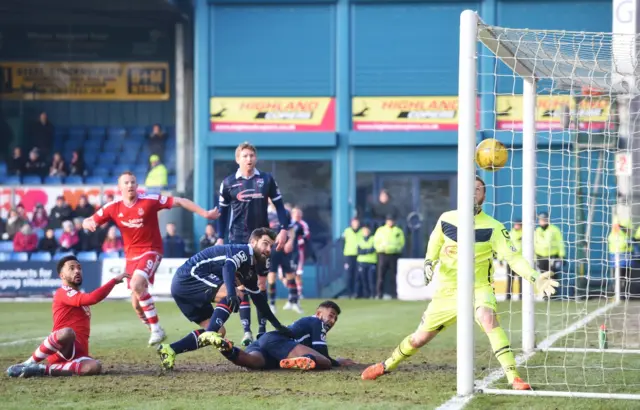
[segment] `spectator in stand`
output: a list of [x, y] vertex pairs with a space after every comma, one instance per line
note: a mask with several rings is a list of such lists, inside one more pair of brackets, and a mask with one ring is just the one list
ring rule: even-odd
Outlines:
[[78, 234], [78, 242], [76, 245], [74, 250], [78, 252], [83, 251], [90, 251], [99, 252], [101, 248], [101, 243], [99, 240], [98, 233], [85, 230], [82, 226], [82, 222], [84, 218], [76, 217], [73, 221], [75, 230]]
[[0, 238], [4, 239], [4, 237], [6, 233], [6, 221], [2, 218], [0, 216]]
[[26, 161], [22, 154], [22, 151], [20, 147], [15, 147], [13, 151], [13, 157], [9, 160], [8, 165], [8, 174], [12, 176], [19, 176], [24, 175]]
[[16, 210], [12, 209], [9, 214], [6, 227], [6, 231], [2, 238], [5, 240], [13, 240], [17, 232], [21, 229], [24, 224], [29, 225], [28, 220], [21, 218]]
[[49, 169], [49, 176], [65, 177], [67, 174], [66, 168], [66, 164], [62, 156], [59, 152], [54, 153], [51, 165]]
[[218, 238], [214, 228], [212, 224], [207, 224], [205, 230], [205, 234], [201, 238], [199, 243], [200, 247], [200, 251], [215, 245]]
[[29, 218], [26, 211], [25, 207], [21, 203], [16, 206], [16, 210], [19, 218], [29, 223]]
[[96, 210], [88, 201], [87, 195], [82, 195], [79, 199], [76, 207], [74, 213], [75, 217], [80, 217], [84, 219], [85, 218], [91, 217]]
[[63, 232], [60, 238], [60, 251], [65, 252], [74, 251], [79, 241], [79, 237], [78, 233], [75, 229], [73, 222], [69, 220], [67, 220], [62, 223]]
[[398, 217], [398, 211], [395, 205], [392, 204], [390, 196], [386, 190], [382, 189], [379, 194], [378, 203], [374, 204], [372, 208], [372, 212], [374, 220], [376, 220], [376, 227], [384, 223], [388, 216], [392, 216], [395, 221]]
[[54, 140], [54, 126], [48, 119], [46, 112], [42, 112], [39, 117], [39, 121], [36, 122], [32, 130], [32, 146], [39, 148], [44, 158], [51, 154]]
[[145, 183], [145, 187], [163, 187], [167, 186], [168, 182], [168, 172], [166, 168], [160, 161], [159, 156], [155, 155], [150, 155], [150, 163], [151, 167], [147, 176]]
[[52, 209], [50, 215], [50, 222], [49, 227], [56, 229], [61, 228], [63, 222], [71, 220], [73, 216], [73, 212], [70, 206], [66, 202], [63, 196], [58, 196], [56, 200], [56, 205]]
[[14, 252], [34, 252], [37, 248], [38, 242], [38, 238], [36, 232], [35, 234], [29, 224], [24, 224], [21, 228], [15, 235], [13, 242]]
[[157, 155], [161, 161], [164, 157], [165, 148], [166, 144], [166, 133], [162, 132], [161, 128], [159, 124], [154, 124], [148, 141], [149, 151], [151, 155]]
[[185, 249], [185, 244], [183, 240], [180, 236], [176, 234], [176, 226], [172, 223], [168, 223], [166, 226], [166, 235], [163, 240], [164, 254], [164, 258], [180, 258], [185, 257], [186, 252]]
[[40, 152], [39, 148], [33, 148], [29, 154], [29, 160], [25, 164], [25, 170], [24, 175], [34, 175], [43, 178], [47, 175], [47, 166], [45, 162], [42, 158]]
[[123, 251], [124, 247], [122, 239], [117, 237], [117, 229], [115, 226], [111, 226], [108, 230], [106, 237], [102, 245], [102, 252], [119, 252]]
[[42, 204], [38, 203], [35, 208], [31, 224], [34, 229], [44, 229], [48, 226], [49, 222], [47, 213]]
[[106, 193], [104, 196], [104, 203], [101, 205], [107, 204], [105, 203], [113, 202], [115, 199], [114, 195], [111, 193]]
[[84, 176], [85, 172], [85, 165], [83, 157], [80, 150], [74, 150], [72, 153], [72, 157], [69, 166], [69, 175], [80, 176]]
[[58, 243], [55, 237], [55, 234], [53, 229], [50, 228], [45, 231], [45, 234], [38, 244], [38, 250], [44, 252], [48, 252], [53, 255], [59, 247]]

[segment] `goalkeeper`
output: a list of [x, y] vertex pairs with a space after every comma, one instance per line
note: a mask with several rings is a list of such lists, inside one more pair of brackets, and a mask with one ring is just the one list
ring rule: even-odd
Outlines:
[[[483, 329], [487, 335], [495, 355], [505, 372], [509, 382], [515, 390], [528, 390], [532, 388], [520, 378], [516, 368], [515, 358], [505, 332], [498, 322], [496, 311], [496, 300], [492, 284], [493, 256], [494, 252], [503, 255], [513, 271], [532, 283], [538, 291], [549, 296], [554, 293], [558, 283], [550, 278], [550, 272], [539, 274], [517, 251], [503, 225], [483, 212], [481, 207], [485, 199], [485, 182], [476, 176], [475, 189], [475, 274], [474, 299], [476, 321]], [[440, 265], [438, 286], [417, 330], [402, 341], [386, 361], [367, 367], [362, 374], [363, 380], [373, 380], [393, 370], [404, 360], [416, 353], [418, 349], [430, 342], [438, 333], [455, 322], [457, 314], [457, 234], [458, 210], [442, 213], [430, 237], [424, 264], [425, 284], [429, 283], [433, 276], [434, 266], [438, 261]]]

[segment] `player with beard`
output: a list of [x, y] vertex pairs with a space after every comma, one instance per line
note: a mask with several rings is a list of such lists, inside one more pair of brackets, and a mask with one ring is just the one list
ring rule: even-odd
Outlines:
[[178, 206], [208, 219], [217, 219], [219, 214], [217, 209], [206, 211], [188, 199], [154, 194], [145, 194], [139, 193], [136, 178], [131, 172], [124, 172], [119, 176], [118, 187], [122, 195], [122, 199], [110, 202], [101, 207], [93, 216], [85, 219], [82, 224], [83, 228], [93, 232], [100, 226], [110, 221], [114, 222], [121, 232], [123, 237], [126, 261], [125, 271], [130, 277], [127, 284], [132, 291], [131, 296], [132, 304], [140, 319], [151, 331], [149, 345], [154, 345], [163, 341], [166, 336], [164, 330], [160, 325], [153, 298], [148, 289], [154, 282], [155, 273], [163, 257], [163, 244], [158, 221], [158, 212], [164, 209], [169, 209]]
[[[26, 378], [36, 376], [67, 376], [78, 375], [83, 376], [100, 374], [101, 370], [101, 363], [90, 356], [89, 351], [90, 323], [91, 315], [90, 306], [98, 303], [107, 297], [116, 284], [121, 283], [126, 276], [125, 272], [114, 278], [99, 288], [88, 294], [80, 291], [83, 277], [81, 263], [73, 256], [66, 256], [57, 263], [57, 271], [62, 281], [62, 286], [55, 292], [52, 305], [53, 317], [53, 329], [51, 333], [25, 362], [11, 366], [7, 371], [8, 376]], [[47, 364], [40, 364], [46, 360]]]
[[[282, 325], [270, 310], [266, 297], [259, 290], [256, 268], [264, 265], [270, 254], [277, 234], [267, 228], [257, 228], [250, 236], [247, 245], [218, 245], [206, 249], [193, 256], [178, 269], [172, 280], [171, 293], [177, 305], [186, 318], [199, 325], [201, 329], [194, 331], [175, 343], [160, 345], [157, 351], [164, 369], [169, 370], [173, 369], [176, 355], [197, 349], [203, 345], [198, 336], [206, 332], [213, 332], [222, 336], [226, 333], [224, 325], [231, 313], [239, 311], [242, 292], [248, 293], [260, 313], [279, 331], [286, 335], [290, 335], [291, 331]], [[215, 302], [216, 306], [211, 305]]]

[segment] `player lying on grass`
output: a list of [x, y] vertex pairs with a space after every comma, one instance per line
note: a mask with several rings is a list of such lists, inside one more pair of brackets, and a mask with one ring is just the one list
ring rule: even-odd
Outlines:
[[[509, 382], [515, 390], [529, 390], [530, 386], [521, 379], [516, 369], [516, 362], [506, 334], [498, 322], [496, 311], [496, 300], [492, 285], [493, 252], [503, 255], [513, 271], [533, 284], [538, 292], [548, 296], [555, 293], [558, 282], [551, 279], [549, 272], [539, 274], [517, 251], [511, 241], [508, 232], [500, 222], [482, 212], [482, 205], [485, 199], [485, 182], [477, 176], [475, 184], [475, 272], [474, 298], [476, 322], [480, 325], [487, 335], [495, 355], [505, 372]], [[439, 261], [440, 265], [438, 286], [417, 330], [402, 341], [385, 361], [368, 367], [362, 374], [363, 380], [373, 380], [395, 369], [401, 362], [414, 354], [423, 346], [429, 342], [441, 331], [455, 322], [457, 314], [457, 234], [458, 210], [442, 213], [430, 237], [424, 264], [425, 285], [432, 281], [434, 265]]]
[[[232, 312], [238, 312], [242, 298], [235, 288], [249, 293], [253, 302], [266, 319], [278, 330], [286, 334], [290, 334], [289, 329], [283, 326], [271, 311], [266, 298], [259, 290], [257, 269], [265, 264], [270, 254], [276, 235], [273, 231], [267, 228], [258, 228], [252, 232], [247, 245], [218, 245], [206, 249], [193, 256], [178, 269], [172, 280], [171, 293], [177, 305], [186, 318], [199, 325], [201, 329], [194, 331], [175, 343], [160, 345], [157, 351], [161, 358], [162, 366], [168, 370], [174, 368], [175, 355], [198, 349], [198, 335], [206, 331], [225, 333], [224, 324]], [[217, 302], [215, 309], [211, 304]]]
[[[81, 263], [74, 256], [66, 256], [57, 263], [57, 270], [62, 280], [62, 287], [57, 290], [54, 295], [52, 308], [53, 314], [53, 331], [26, 361], [8, 368], [7, 373], [10, 377], [57, 376], [86, 375], [95, 375], [101, 372], [101, 363], [89, 356], [90, 316], [91, 318], [90, 306], [98, 303], [108, 296], [115, 285], [122, 282], [127, 275], [124, 273], [112, 279], [101, 287], [88, 294], [79, 291], [83, 279]], [[48, 364], [40, 364], [46, 359]]]
[[252, 370], [281, 368], [285, 369], [316, 370], [326, 370], [334, 367], [352, 365], [356, 363], [348, 359], [333, 359], [329, 356], [326, 340], [326, 334], [335, 324], [341, 311], [338, 305], [331, 301], [325, 301], [319, 305], [314, 316], [305, 317], [298, 320], [288, 327], [294, 336], [288, 337], [277, 331], [268, 332], [248, 346], [244, 352], [216, 332], [204, 332], [199, 337], [199, 341], [202, 346], [211, 345], [215, 347], [229, 360], [235, 364]]

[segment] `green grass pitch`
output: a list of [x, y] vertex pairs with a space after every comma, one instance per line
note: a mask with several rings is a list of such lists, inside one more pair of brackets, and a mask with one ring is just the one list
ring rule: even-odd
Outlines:
[[[147, 333], [126, 301], [105, 301], [92, 309], [91, 354], [103, 362], [104, 375], [94, 377], [11, 379], [4, 374], [0, 376], [0, 409], [58, 408], [89, 409], [193, 409], [205, 407], [220, 409], [426, 409], [439, 407], [456, 393], [456, 328], [448, 329], [393, 373], [373, 382], [362, 381], [359, 376], [364, 366], [386, 358], [403, 337], [415, 329], [426, 306], [424, 302], [337, 300], [344, 311], [328, 338], [330, 354], [335, 357], [349, 357], [364, 365], [334, 371], [301, 373], [288, 371], [250, 372], [231, 365], [214, 349], [205, 349], [177, 357], [175, 372], [161, 373], [154, 349], [146, 347]], [[640, 359], [637, 355], [537, 353], [521, 370], [522, 375], [534, 385], [548, 389], [640, 393]], [[36, 303], [0, 303], [0, 365], [3, 369], [28, 357], [51, 328], [51, 307], [49, 302]], [[466, 406], [470, 409], [638, 409], [638, 404], [632, 401], [502, 396], [492, 396], [479, 394]], [[537, 303], [538, 341], [546, 337], [548, 329], [558, 330], [602, 304], [597, 302]], [[193, 329], [172, 302], [161, 302], [157, 307], [170, 341], [175, 341]], [[483, 332], [476, 328], [476, 378], [481, 379], [497, 366]], [[617, 333], [615, 318], [634, 312], [627, 306], [626, 310], [617, 309], [611, 316], [610, 331], [611, 347], [624, 342], [632, 346], [640, 318], [636, 312], [624, 332]], [[586, 327], [560, 341], [554, 346], [597, 346], [597, 327], [603, 319], [598, 318]], [[501, 322], [510, 333], [513, 347], [520, 346], [520, 303], [500, 303], [499, 311], [513, 311], [515, 315], [501, 314]], [[229, 338], [238, 341], [242, 334], [237, 315], [233, 315], [227, 326]], [[279, 311], [278, 316], [283, 323], [293, 322], [298, 316], [290, 311]], [[318, 300], [304, 300], [302, 306], [309, 315], [315, 310]], [[505, 387], [503, 378], [491, 387]]]

